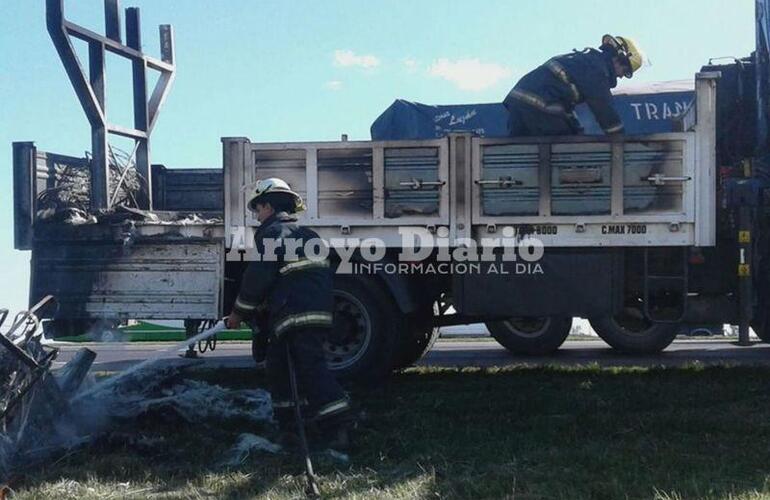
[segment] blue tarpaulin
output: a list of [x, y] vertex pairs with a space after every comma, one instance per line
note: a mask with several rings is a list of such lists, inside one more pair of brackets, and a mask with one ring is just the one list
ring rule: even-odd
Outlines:
[[[428, 139], [442, 137], [451, 132], [471, 132], [484, 137], [507, 137], [507, 111], [501, 103], [448, 105], [427, 105], [399, 99], [384, 111], [371, 126], [371, 140], [395, 140]], [[682, 116], [694, 98], [693, 84], [688, 82], [670, 82], [650, 85], [632, 90], [620, 91], [614, 96], [614, 104], [625, 125], [627, 135], [673, 132], [675, 120]], [[585, 130], [585, 134], [598, 135], [604, 134], [587, 106], [581, 104], [576, 110], [579, 119]]]

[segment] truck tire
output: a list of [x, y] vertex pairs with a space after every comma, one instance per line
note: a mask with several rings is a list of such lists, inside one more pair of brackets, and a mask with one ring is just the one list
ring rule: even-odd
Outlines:
[[595, 318], [590, 320], [591, 326], [604, 341], [616, 350], [629, 354], [652, 354], [662, 351], [672, 343], [679, 331], [679, 323], [654, 323], [627, 315], [619, 315], [614, 317]]
[[393, 369], [399, 369], [411, 366], [421, 359], [432, 347], [439, 335], [439, 328], [432, 325], [435, 305], [405, 317], [403, 322], [402, 333], [399, 337], [394, 357]]
[[515, 354], [534, 355], [545, 355], [553, 353], [563, 344], [570, 332], [572, 324], [572, 318], [564, 317], [519, 317], [501, 321], [491, 321], [485, 323], [493, 338], [510, 352]]
[[395, 343], [400, 322], [392, 320], [400, 316], [394, 301], [374, 278], [357, 276], [336, 276], [333, 288], [335, 300], [334, 325], [324, 343], [324, 350], [329, 367], [340, 379], [370, 385], [380, 384], [392, 370]]

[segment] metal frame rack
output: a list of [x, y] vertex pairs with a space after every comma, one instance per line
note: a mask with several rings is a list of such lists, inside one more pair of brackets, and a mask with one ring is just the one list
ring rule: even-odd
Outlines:
[[[175, 76], [175, 58], [173, 29], [171, 25], [161, 25], [159, 29], [161, 60], [151, 57], [142, 52], [140, 12], [139, 8], [127, 8], [125, 12], [126, 44], [122, 40], [119, 0], [105, 0], [105, 37], [65, 19], [63, 0], [47, 0], [46, 7], [48, 31], [92, 128], [91, 190], [90, 201], [92, 209], [110, 209], [114, 196], [109, 193], [109, 134], [132, 138], [135, 144], [131, 155], [142, 183], [142, 188], [136, 197], [138, 208], [152, 210], [152, 193], [150, 164], [150, 135], [157, 121], [160, 109], [169, 91]], [[106, 52], [131, 60], [133, 69], [133, 100], [134, 122], [133, 129], [111, 123], [108, 119], [106, 96]], [[78, 38], [88, 44], [88, 75], [79, 60], [70, 37]], [[161, 75], [152, 93], [148, 97], [147, 68], [159, 71]], [[114, 191], [120, 188], [122, 177]]]

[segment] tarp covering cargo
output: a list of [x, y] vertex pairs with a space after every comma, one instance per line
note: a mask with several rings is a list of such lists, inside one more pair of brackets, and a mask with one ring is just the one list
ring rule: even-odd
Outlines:
[[[398, 99], [377, 118], [371, 127], [371, 140], [410, 140], [440, 138], [451, 132], [470, 131], [480, 136], [493, 138], [507, 136], [507, 111], [501, 103], [450, 105], [427, 105]], [[635, 135], [672, 132], [676, 121], [684, 112], [694, 98], [694, 84], [690, 81], [676, 81], [625, 87], [614, 92], [614, 104], [626, 127], [626, 134]], [[584, 104], [575, 109], [586, 134], [599, 136], [603, 133], [588, 107]]]

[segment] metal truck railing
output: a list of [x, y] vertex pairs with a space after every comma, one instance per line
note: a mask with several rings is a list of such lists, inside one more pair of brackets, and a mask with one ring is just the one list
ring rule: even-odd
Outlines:
[[90, 177], [90, 159], [70, 157], [38, 150], [32, 142], [14, 143], [14, 188], [15, 248], [31, 251], [30, 301], [32, 305], [46, 295], [57, 296], [57, 318], [133, 318], [176, 319], [181, 318], [212, 319], [220, 316], [224, 269], [221, 212], [221, 171], [217, 169], [178, 169], [170, 175], [161, 165], [154, 168], [158, 206], [155, 212], [94, 211], [91, 206]]
[[696, 76], [696, 102], [684, 118], [681, 132], [632, 137], [581, 136], [548, 138], [485, 139], [468, 134], [453, 134], [443, 139], [412, 141], [355, 141], [295, 143], [253, 143], [245, 138], [224, 138], [225, 226], [227, 248], [242, 250], [228, 253], [230, 260], [251, 259], [247, 244], [258, 221], [245, 208], [243, 188], [260, 178], [282, 177], [306, 199], [308, 209], [301, 220], [327, 238], [379, 238], [390, 246], [400, 246], [399, 226], [446, 236], [451, 247], [468, 240], [506, 236], [501, 229], [511, 227], [518, 238], [531, 233], [550, 247], [709, 246], [715, 245], [715, 145], [716, 73], [703, 73]]

